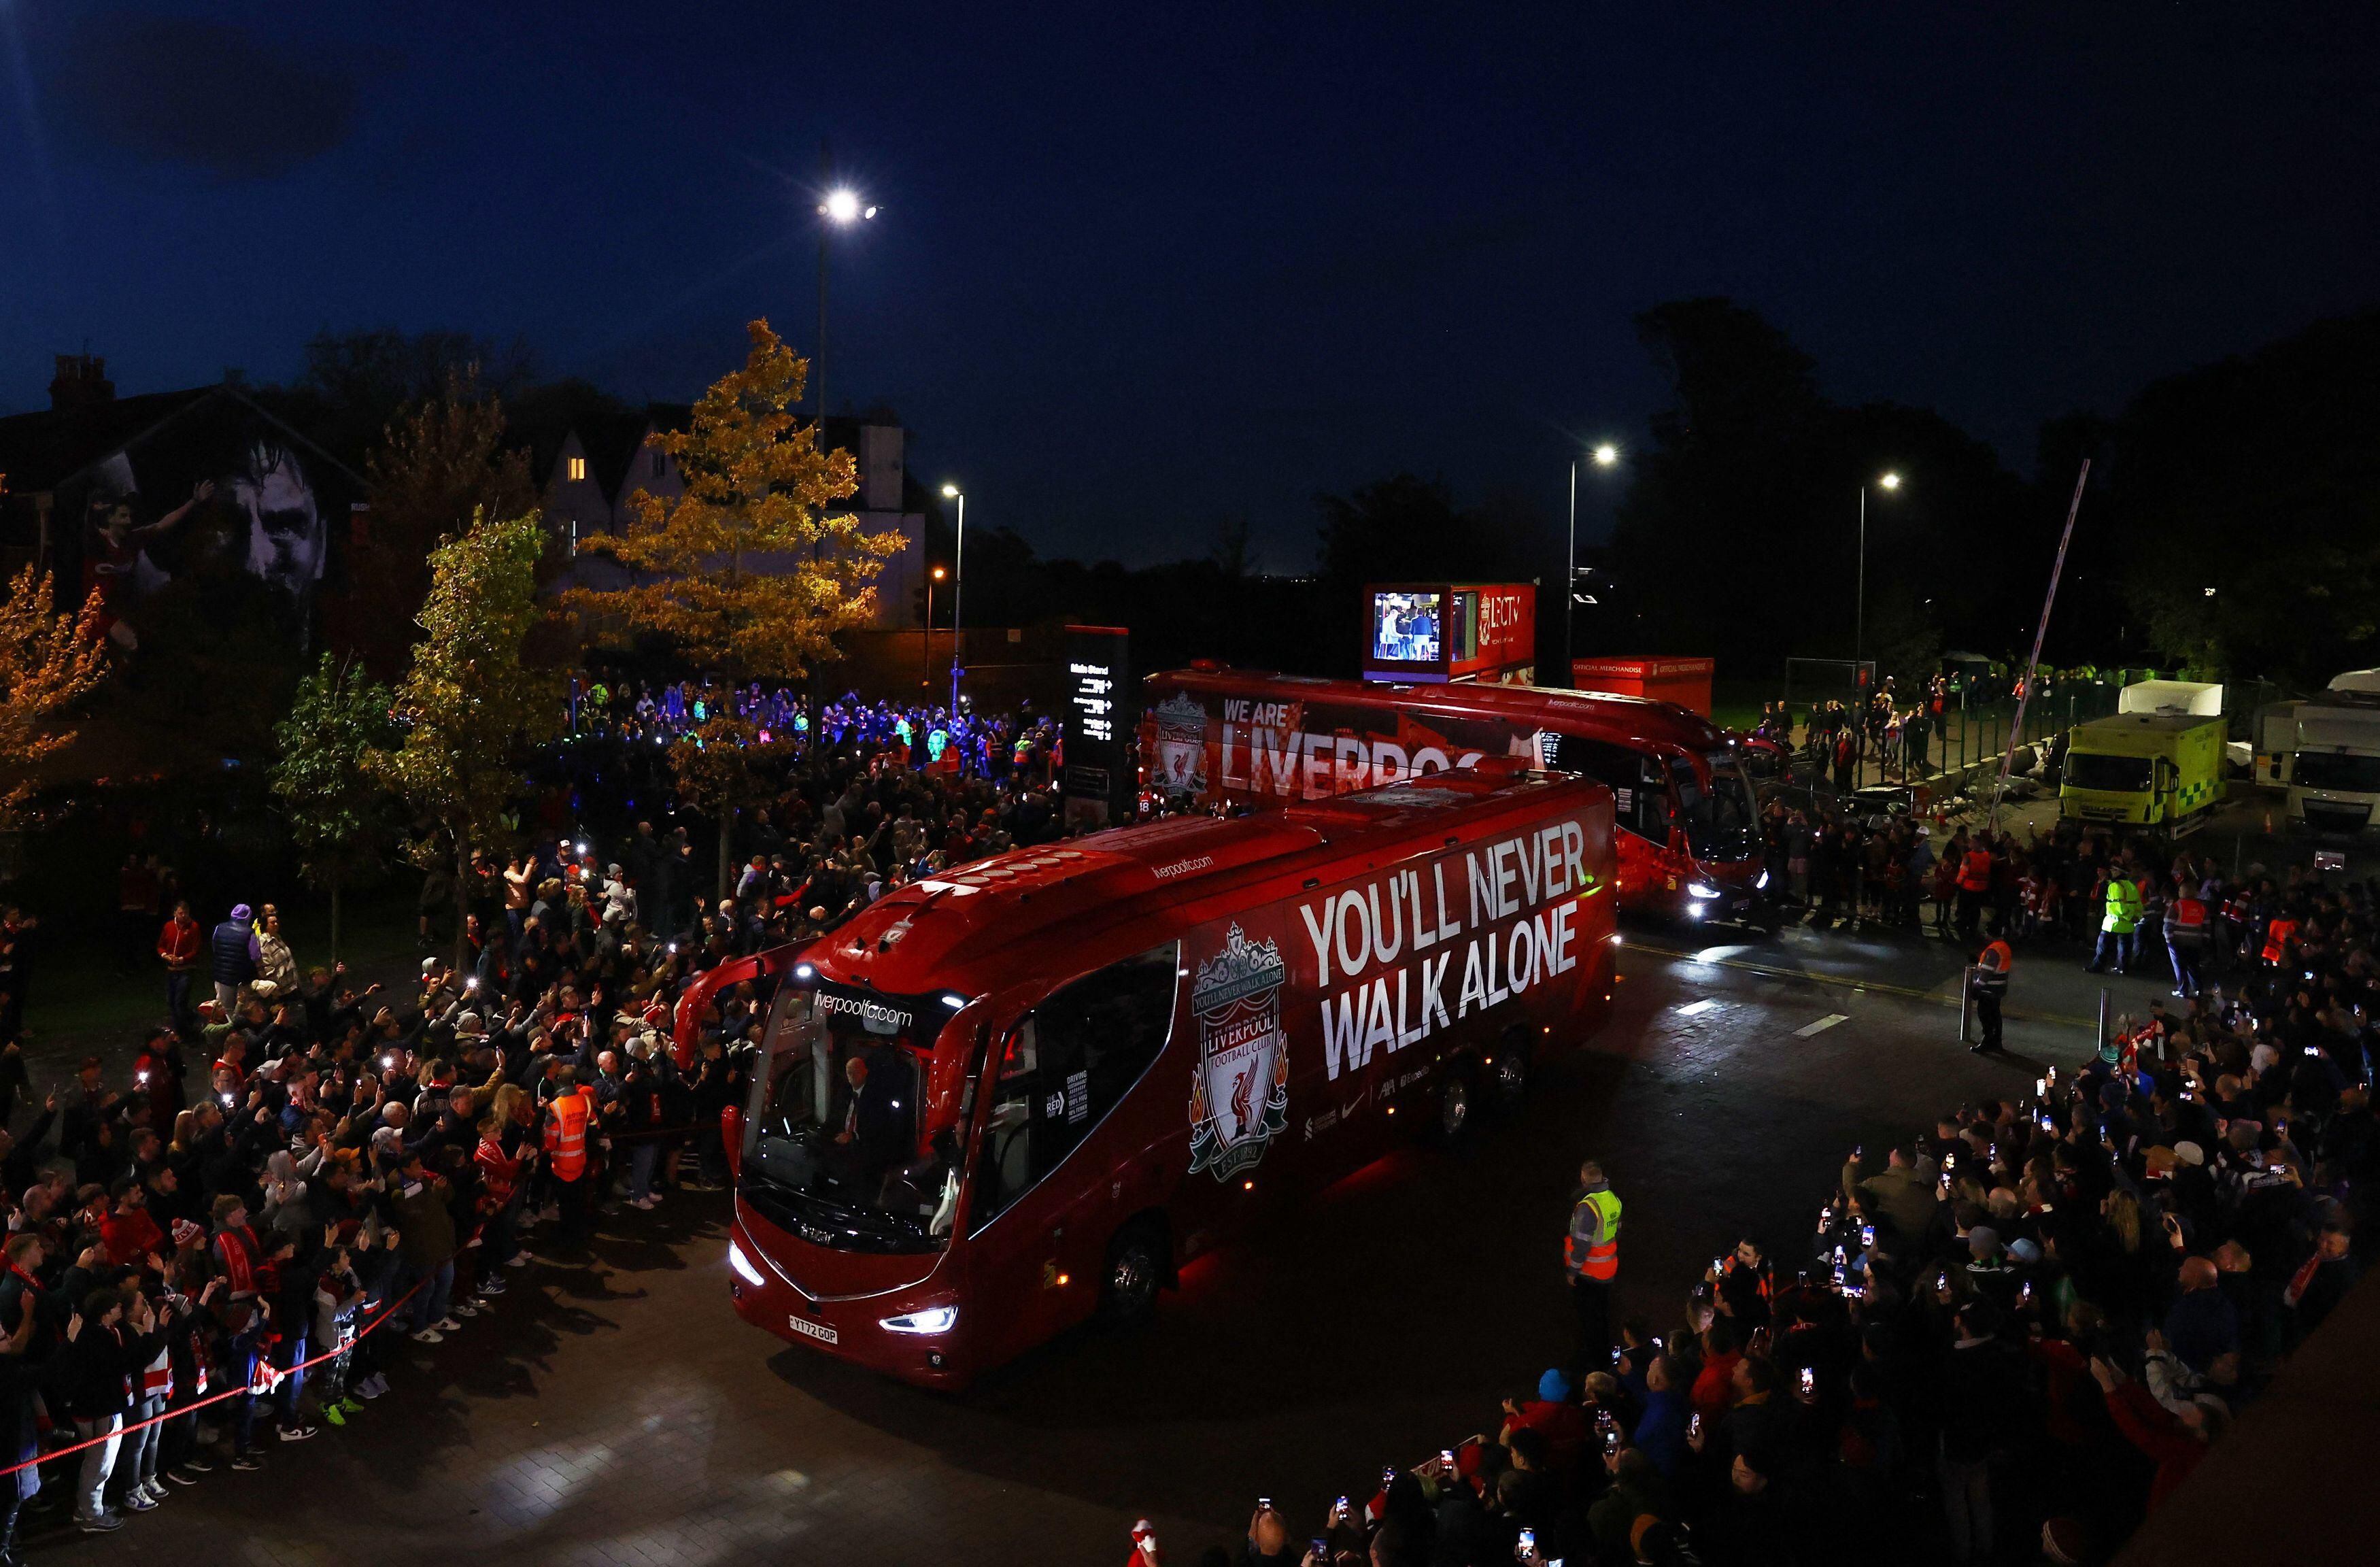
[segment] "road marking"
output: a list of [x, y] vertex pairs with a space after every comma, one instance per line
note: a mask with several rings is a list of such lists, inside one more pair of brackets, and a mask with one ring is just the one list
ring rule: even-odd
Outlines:
[[1690, 1016], [1698, 1014], [1718, 1005], [1716, 1000], [1707, 998], [1680, 1006], [1677, 1010], [1680, 1015]]
[[[1925, 990], [1738, 958], [1705, 958], [1695, 952], [1665, 947], [1629, 937], [1621, 950], [1742, 970], [1769, 978], [1844, 988], [1862, 993], [1876, 991], [1954, 1008], [1961, 1004], [1954, 978], [1933, 989]], [[2094, 1017], [2075, 1016], [2003, 1006], [2003, 1018], [2063, 1026], [2095, 1031], [2098, 1021]]]
[[1794, 1031], [1797, 1038], [1808, 1039], [1849, 1019], [1847, 1014], [1830, 1014], [1813, 1023]]

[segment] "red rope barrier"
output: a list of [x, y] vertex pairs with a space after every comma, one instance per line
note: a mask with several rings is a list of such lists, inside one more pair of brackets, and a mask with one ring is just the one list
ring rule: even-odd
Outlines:
[[[428, 1281], [427, 1276], [416, 1282], [398, 1300], [344, 1343], [285, 1369], [260, 1363], [261, 1382], [230, 1389], [105, 1434], [50, 1451], [0, 1468], [0, 1478], [113, 1440], [120, 1440], [138, 1431], [234, 1398], [269, 1393], [282, 1379], [347, 1353], [354, 1345], [395, 1318]], [[33, 1309], [29, 1300], [25, 1309]]]

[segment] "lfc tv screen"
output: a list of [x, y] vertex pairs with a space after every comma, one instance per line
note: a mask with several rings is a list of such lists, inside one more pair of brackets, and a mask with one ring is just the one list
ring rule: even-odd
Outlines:
[[1444, 596], [1438, 592], [1380, 591], [1373, 595], [1371, 661], [1378, 662], [1437, 663], [1444, 653]]

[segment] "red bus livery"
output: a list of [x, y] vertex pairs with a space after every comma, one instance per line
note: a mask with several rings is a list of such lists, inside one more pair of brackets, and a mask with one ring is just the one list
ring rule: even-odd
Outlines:
[[1144, 686], [1140, 753], [1146, 788], [1200, 805], [1269, 806], [1315, 799], [1502, 757], [1594, 777], [1613, 789], [1618, 833], [1618, 897], [1622, 907], [1696, 920], [1748, 917], [1766, 878], [1754, 798], [1736, 742], [1708, 721], [1670, 702], [1522, 686], [1374, 684], [1198, 666], [1149, 675]]
[[[1003, 855], [903, 888], [816, 941], [731, 966], [721, 984], [783, 972], [749, 1103], [725, 1118], [737, 1181], [730, 1256], [735, 1309], [753, 1325], [917, 1383], [955, 1388], [1104, 1306], [1123, 1318], [1146, 1311], [1177, 1264], [1214, 1245], [1264, 1202], [1318, 1189], [1378, 1156], [1390, 1136], [1416, 1124], [1459, 1135], [1487, 1103], [1516, 1097], [1543, 1051], [1584, 1040], [1604, 1019], [1612, 987], [1611, 798], [1593, 782], [1502, 767], [1436, 776], [1243, 819], [1180, 818]], [[679, 1030], [707, 1002], [707, 990], [687, 996]]]

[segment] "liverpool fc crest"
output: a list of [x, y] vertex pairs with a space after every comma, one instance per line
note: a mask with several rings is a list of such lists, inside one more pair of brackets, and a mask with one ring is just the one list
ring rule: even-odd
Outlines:
[[1171, 796], [1201, 796], [1206, 791], [1207, 709], [1185, 693], [1177, 693], [1150, 710], [1156, 730], [1159, 768], [1165, 791]]
[[1287, 973], [1275, 941], [1251, 942], [1234, 923], [1216, 954], [1196, 966], [1191, 1003], [1199, 1029], [1199, 1053], [1190, 1101], [1192, 1173], [1210, 1170], [1220, 1181], [1259, 1160], [1270, 1139], [1286, 1127], [1288, 1056], [1281, 1018], [1281, 992]]

